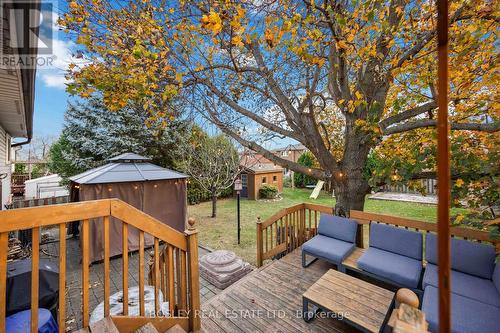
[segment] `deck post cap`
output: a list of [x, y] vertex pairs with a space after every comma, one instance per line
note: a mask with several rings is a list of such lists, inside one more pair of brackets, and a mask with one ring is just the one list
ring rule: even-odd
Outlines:
[[193, 217], [189, 217], [191, 218], [188, 218], [188, 230], [195, 230], [195, 227], [194, 226], [196, 221], [195, 220]]
[[397, 291], [396, 296], [396, 307], [399, 307], [400, 304], [406, 304], [414, 308], [419, 308], [419, 301], [418, 296], [411, 290], [406, 288], [402, 288]]

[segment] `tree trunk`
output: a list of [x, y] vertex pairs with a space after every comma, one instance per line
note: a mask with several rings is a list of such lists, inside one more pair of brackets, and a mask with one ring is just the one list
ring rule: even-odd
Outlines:
[[335, 208], [336, 212], [342, 210], [346, 216], [350, 216], [350, 210], [358, 210], [362, 211], [364, 209], [365, 197], [368, 192], [369, 188], [368, 182], [364, 178], [362, 172], [358, 168], [359, 172], [347, 170], [341, 177], [337, 176], [333, 183], [334, 191], [336, 200], [336, 204]]
[[212, 191], [211, 196], [212, 194], [212, 218], [215, 218], [216, 216], [217, 195], [215, 191]]

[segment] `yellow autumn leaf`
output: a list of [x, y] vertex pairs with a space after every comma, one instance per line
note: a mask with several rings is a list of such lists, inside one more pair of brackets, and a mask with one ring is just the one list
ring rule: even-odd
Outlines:
[[458, 178], [456, 181], [456, 187], [461, 188], [463, 186], [464, 182], [461, 178]]
[[178, 72], [177, 71], [175, 78], [176, 81], [178, 82], [182, 82], [183, 77], [182, 73]]
[[238, 46], [244, 46], [244, 44], [241, 36], [237, 35], [238, 36], [233, 36], [233, 37], [231, 41], [233, 45]]
[[222, 30], [222, 21], [218, 13], [212, 11], [207, 15], [203, 15], [201, 21], [204, 28], [211, 31], [215, 35], [221, 32]]
[[460, 214], [458, 214], [455, 219], [455, 223], [461, 223], [465, 217], [464, 215]]
[[342, 40], [341, 40], [337, 42], [337, 47], [339, 48], [346, 49], [348, 46], [346, 42]]

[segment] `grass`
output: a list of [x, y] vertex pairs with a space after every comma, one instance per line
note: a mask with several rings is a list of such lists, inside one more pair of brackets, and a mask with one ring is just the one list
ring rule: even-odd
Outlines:
[[[256, 264], [256, 222], [259, 215], [263, 221], [283, 208], [304, 202], [316, 203], [333, 207], [336, 201], [327, 192], [322, 192], [317, 200], [309, 199], [310, 189], [296, 189], [284, 188], [282, 201], [272, 202], [245, 200], [241, 200], [241, 241], [239, 246], [237, 242], [236, 199], [231, 198], [217, 201], [217, 218], [211, 218], [211, 202], [206, 202], [188, 207], [188, 216], [195, 218], [197, 227], [199, 231], [199, 239], [201, 244], [213, 249], [224, 249], [233, 251], [251, 264]], [[364, 211], [391, 215], [432, 222], [436, 221], [436, 205], [366, 199]], [[459, 213], [453, 208], [451, 214]]]

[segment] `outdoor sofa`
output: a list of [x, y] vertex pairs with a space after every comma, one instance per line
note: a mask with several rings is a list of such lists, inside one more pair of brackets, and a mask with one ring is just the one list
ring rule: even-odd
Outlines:
[[[500, 332], [500, 263], [495, 264], [496, 255], [494, 246], [456, 239], [451, 239], [451, 287], [452, 331], [457, 333], [474, 332], [486, 333], [491, 332]], [[426, 238], [426, 257], [427, 263], [422, 283], [424, 294], [422, 304], [422, 310], [426, 315], [430, 331], [438, 332], [438, 285], [437, 262], [437, 236], [428, 232]]]
[[357, 261], [358, 268], [369, 275], [383, 281], [388, 282], [399, 287], [403, 287], [410, 288], [417, 291], [419, 286], [423, 269], [422, 258], [423, 251], [422, 246], [423, 237], [421, 233], [383, 224], [375, 223], [370, 223], [370, 230], [369, 247], [365, 252]]
[[[425, 314], [431, 332], [438, 332], [438, 284], [437, 261], [437, 235], [427, 232], [425, 252], [426, 265], [423, 269], [423, 237], [421, 233], [379, 223], [373, 222], [370, 225], [370, 236], [369, 247], [357, 261], [359, 272], [396, 286], [409, 288], [422, 295], [422, 310]], [[480, 332], [485, 333], [500, 332], [500, 263], [495, 263], [496, 255], [494, 246], [464, 240], [451, 239], [451, 283], [452, 333]], [[321, 213], [317, 235], [302, 246], [302, 266], [306, 267], [319, 258], [336, 264], [339, 271], [345, 271], [342, 262], [354, 251], [357, 227], [357, 223], [353, 220]], [[306, 255], [315, 256], [314, 260], [306, 264]]]
[[[323, 260], [327, 261], [336, 265], [338, 270], [343, 271], [342, 261], [350, 255], [355, 248], [355, 243], [358, 223], [350, 219], [328, 214], [321, 214], [316, 237], [315, 236], [302, 245], [302, 266], [307, 267], [319, 258]], [[306, 264], [306, 254], [316, 258]]]

